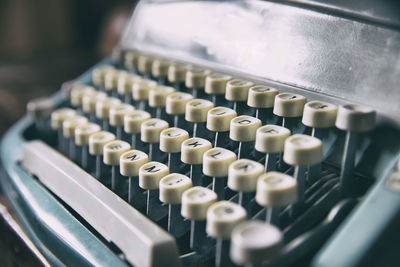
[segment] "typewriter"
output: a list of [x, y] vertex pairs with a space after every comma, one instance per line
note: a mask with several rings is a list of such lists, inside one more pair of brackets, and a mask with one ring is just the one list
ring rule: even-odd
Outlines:
[[371, 1], [363, 2], [364, 7], [341, 1], [143, 1], [138, 4], [120, 41], [111, 55], [74, 80], [63, 84], [59, 92], [51, 97], [31, 100], [27, 115], [14, 125], [2, 139], [1, 158], [4, 171], [1, 184], [25, 231], [49, 263], [56, 266], [374, 266], [394, 266], [399, 264], [400, 182], [400, 92], [400, 23], [395, 5], [370, 9]]

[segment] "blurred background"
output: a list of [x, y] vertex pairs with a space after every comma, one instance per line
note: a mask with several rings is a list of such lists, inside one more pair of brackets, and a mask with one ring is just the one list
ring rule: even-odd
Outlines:
[[[75, 78], [95, 63], [110, 54], [112, 48], [116, 43], [136, 3], [135, 0], [0, 0], [0, 138], [11, 125], [25, 114], [26, 103], [30, 99], [41, 96], [47, 96], [59, 90], [62, 83]], [[24, 240], [23, 233], [18, 232], [18, 222], [2, 196], [0, 191], [0, 258], [1, 266], [39, 266], [43, 264]]]

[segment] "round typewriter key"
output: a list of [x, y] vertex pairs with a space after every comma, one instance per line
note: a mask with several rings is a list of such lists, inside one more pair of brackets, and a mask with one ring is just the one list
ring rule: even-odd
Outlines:
[[102, 126], [103, 130], [109, 130], [109, 117], [110, 109], [115, 106], [121, 104], [121, 103], [120, 99], [107, 97], [108, 98], [100, 99], [96, 102], [96, 117], [104, 122]]
[[139, 81], [133, 85], [132, 92], [133, 99], [138, 103], [137, 108], [141, 110], [147, 110], [148, 108], [148, 104], [149, 94], [150, 90], [154, 89], [157, 85], [157, 83], [156, 82], [151, 80], [144, 79], [140, 81]]
[[233, 109], [239, 114], [243, 114], [246, 107], [246, 103], [248, 96], [248, 92], [250, 88], [251, 87], [255, 85], [252, 82], [243, 80], [234, 79], [229, 81], [226, 86], [225, 98], [230, 101], [233, 101]]
[[96, 107], [96, 103], [108, 97], [107, 96], [104, 92], [95, 91], [93, 94], [87, 94], [82, 97], [82, 108], [83, 112], [89, 115], [90, 121], [95, 122], [96, 116], [95, 118]]
[[104, 131], [100, 131], [102, 132], [95, 133], [89, 136], [89, 152], [90, 154], [95, 156], [96, 158], [96, 162], [95, 177], [99, 180], [101, 179], [102, 175], [102, 165], [103, 151], [104, 145], [110, 142], [115, 140], [115, 135], [109, 132]]
[[101, 131], [101, 127], [98, 125], [94, 123], [88, 123], [90, 122], [80, 125], [75, 128], [75, 144], [82, 147], [81, 164], [81, 165], [83, 169], [87, 169], [88, 167], [88, 156], [89, 136], [93, 134]]
[[190, 177], [194, 185], [202, 185], [202, 172], [203, 154], [208, 150], [212, 148], [212, 144], [208, 140], [201, 138], [191, 138], [182, 142], [181, 147], [181, 160], [182, 162], [190, 165]]
[[153, 60], [154, 59], [149, 56], [145, 55], [140, 55], [138, 58], [138, 72], [145, 76], [143, 77], [150, 78], [152, 70], [152, 66]]
[[246, 159], [242, 159], [235, 161], [229, 165], [228, 174], [228, 187], [233, 190], [239, 192], [239, 196], [238, 203], [242, 206], [247, 205], [253, 196], [256, 190], [257, 182], [258, 177], [264, 172], [263, 166], [259, 163], [255, 161]]
[[118, 79], [117, 93], [121, 96], [125, 103], [130, 104], [131, 104], [132, 100], [133, 87], [135, 83], [139, 82], [143, 79], [140, 76], [132, 74], [126, 73], [126, 75], [121, 75]]
[[76, 84], [74, 85], [73, 85], [71, 90], [70, 93], [70, 101], [72, 106], [77, 107], [81, 107], [82, 105], [82, 100], [84, 95], [88, 95], [93, 94], [96, 90], [92, 86], [88, 86], [80, 84]]
[[207, 234], [217, 240], [216, 247], [215, 266], [231, 266], [232, 264], [229, 257], [230, 237], [233, 230], [237, 225], [246, 220], [246, 212], [244, 208], [232, 202], [226, 201], [219, 201], [219, 202], [212, 204], [209, 208], [207, 212], [207, 219], [206, 228]]
[[58, 141], [57, 139], [59, 150], [62, 152], [66, 152], [68, 146], [64, 137], [63, 132], [63, 123], [65, 119], [70, 118], [77, 115], [77, 113], [75, 110], [68, 108], [62, 108], [56, 110], [51, 113], [51, 128], [58, 131], [57, 132], [58, 136]]
[[238, 158], [240, 159], [243, 155], [247, 155], [247, 157], [254, 157], [253, 149], [254, 147], [254, 142], [256, 138], [256, 133], [257, 129], [261, 126], [261, 121], [254, 117], [242, 115], [235, 118], [231, 120], [230, 127], [230, 139], [234, 140], [239, 142]]
[[176, 237], [180, 237], [185, 233], [189, 231], [190, 225], [184, 221], [180, 213], [181, 207], [181, 201], [183, 193], [188, 189], [192, 187], [192, 182], [190, 178], [184, 175], [176, 173], [173, 173], [168, 175], [161, 179], [159, 184], [160, 190], [160, 198], [161, 202], [169, 204], [168, 217], [168, 231]]
[[141, 124], [141, 141], [142, 141], [149, 144], [149, 156], [150, 160], [157, 160], [161, 159], [162, 154], [160, 151], [159, 147], [160, 137], [160, 133], [165, 129], [169, 127], [169, 123], [165, 121], [160, 119], [149, 119]]
[[63, 125], [63, 130], [64, 138], [68, 139], [69, 145], [69, 156], [71, 160], [75, 161], [76, 159], [76, 148], [74, 140], [75, 136], [75, 129], [79, 126], [87, 123], [88, 119], [83, 116], [78, 115], [71, 117], [64, 120]]
[[201, 136], [205, 137], [204, 136], [207, 132], [206, 127], [205, 129], [207, 118], [207, 113], [210, 109], [214, 107], [213, 103], [207, 100], [201, 99], [194, 99], [188, 102], [187, 101], [186, 108], [185, 117], [186, 121], [192, 122], [194, 123], [193, 128], [193, 137]]
[[168, 75], [169, 62], [165, 60], [159, 59], [154, 59], [153, 63], [152, 64], [152, 73], [153, 77], [157, 78], [159, 83], [161, 84], [165, 84], [166, 83], [166, 79]]
[[48, 98], [37, 98], [30, 100], [27, 104], [27, 113], [34, 119], [35, 123], [35, 127], [38, 131], [43, 132], [45, 132], [49, 130], [49, 119], [53, 110], [54, 110], [54, 106], [55, 104], [52, 99]]
[[211, 74], [207, 75], [205, 83], [205, 92], [210, 95], [212, 95], [212, 100], [215, 106], [216, 105], [223, 105], [225, 101], [224, 96], [225, 96], [226, 86], [227, 82], [233, 78], [229, 75], [214, 73]]
[[239, 224], [233, 231], [231, 237], [230, 257], [236, 264], [254, 266], [262, 264], [272, 260], [280, 255], [280, 253], [283, 241], [283, 234], [279, 229], [269, 224], [267, 224], [257, 221], [249, 221]]
[[156, 87], [149, 91], [149, 106], [153, 108], [156, 108], [156, 117], [162, 119], [160, 118], [164, 119], [166, 118], [165, 109], [167, 96], [175, 91], [176, 90], [172, 87], [166, 86], [156, 86]]
[[183, 128], [185, 125], [184, 116], [186, 109], [186, 105], [189, 101], [193, 99], [193, 97], [191, 94], [180, 92], [175, 92], [168, 95], [166, 101], [166, 113], [172, 115], [174, 115], [174, 127], [179, 127]]
[[237, 116], [237, 112], [232, 109], [225, 107], [216, 107], [209, 110], [207, 114], [207, 122], [206, 126], [209, 131], [215, 132], [214, 145], [216, 147], [226, 147], [229, 140], [229, 133], [231, 120]]
[[297, 182], [298, 188], [298, 202], [293, 207], [296, 212], [302, 209], [304, 205], [305, 180], [305, 173], [308, 167], [309, 166], [321, 162], [323, 157], [322, 152], [322, 142], [317, 138], [306, 135], [296, 134], [285, 140], [283, 160], [290, 165], [295, 166], [294, 175]]
[[92, 73], [92, 81], [95, 86], [101, 89], [105, 88], [104, 87], [104, 82], [105, 76], [108, 71], [116, 69], [112, 66], [108, 65], [103, 65], [94, 69]]
[[296, 180], [292, 177], [283, 173], [275, 172], [268, 172], [259, 177], [257, 185], [256, 201], [260, 205], [267, 208], [267, 212], [266, 221], [270, 223], [270, 224], [279, 225], [279, 215], [281, 208], [287, 205], [294, 204], [297, 200], [298, 193], [297, 190], [297, 184]]
[[136, 109], [132, 106], [128, 104], [120, 103], [120, 104], [110, 107], [109, 114], [109, 124], [112, 126], [116, 127], [116, 133], [117, 139], [121, 139], [122, 137], [122, 132], [124, 125], [124, 118], [126, 114], [130, 114], [131, 112], [135, 110]]
[[202, 251], [207, 244], [206, 229], [206, 225], [207, 211], [210, 206], [217, 201], [217, 197], [216, 193], [204, 187], [197, 186], [189, 189], [184, 192], [182, 196], [182, 206], [181, 213], [184, 218], [191, 220], [190, 241], [190, 248], [196, 251]]
[[255, 85], [257, 86], [252, 86], [249, 90], [247, 101], [248, 106], [256, 108], [256, 118], [263, 120], [264, 118], [264, 122], [272, 122], [272, 115], [273, 117], [272, 109], [274, 105], [274, 101], [277, 94], [279, 93], [278, 90], [267, 86], [259, 85]]
[[124, 60], [124, 64], [126, 68], [132, 72], [137, 72], [138, 62], [138, 54], [134, 51], [128, 51], [125, 53]]
[[206, 96], [204, 92], [205, 82], [206, 76], [211, 72], [208, 70], [206, 70], [198, 68], [192, 68], [188, 70], [187, 69], [185, 83], [186, 87], [193, 90], [193, 94], [194, 98], [207, 98], [204, 96]]
[[178, 172], [181, 168], [181, 164], [180, 160], [181, 156], [181, 148], [182, 142], [189, 138], [188, 132], [182, 129], [173, 127], [174, 128], [168, 128], [164, 130], [160, 133], [160, 150], [164, 152], [168, 153], [168, 166], [171, 172]]
[[166, 206], [162, 206], [159, 197], [159, 184], [161, 179], [170, 173], [168, 167], [160, 162], [153, 161], [143, 165], [139, 171], [139, 186], [147, 191], [146, 213], [152, 220], [157, 221], [167, 216], [168, 210]]
[[152, 117], [151, 116], [148, 112], [140, 110], [134, 110], [124, 116], [124, 131], [129, 134], [132, 134], [132, 140], [131, 144], [133, 148], [141, 150], [145, 149], [143, 143], [138, 136], [141, 132], [141, 127], [142, 123], [150, 119]]
[[357, 141], [359, 133], [371, 131], [375, 128], [376, 122], [376, 111], [366, 107], [348, 104], [348, 105], [339, 106], [336, 121], [335, 123], [336, 127], [347, 132], [346, 135], [341, 167], [341, 187], [342, 193], [346, 196], [351, 196], [357, 187], [353, 182], [352, 175], [354, 167], [357, 145]]
[[121, 75], [125, 76], [127, 74], [126, 72], [115, 69], [110, 70], [106, 71], [104, 78], [104, 88], [105, 88], [108, 95], [110, 96], [117, 97], [118, 80]]
[[276, 166], [277, 160], [279, 153], [282, 153], [284, 149], [284, 145], [285, 141], [291, 134], [290, 130], [281, 126], [273, 125], [266, 125], [257, 129], [256, 136], [255, 148], [257, 151], [266, 153], [265, 166], [265, 171], [272, 171], [276, 170]]
[[275, 98], [273, 113], [278, 116], [282, 118], [282, 126], [288, 128], [293, 132], [299, 132], [294, 130], [297, 128], [299, 123], [299, 119], [303, 113], [304, 106], [307, 100], [304, 96], [296, 94], [290, 93], [279, 93]]
[[225, 187], [227, 183], [227, 180], [229, 165], [237, 159], [236, 154], [229, 150], [222, 148], [216, 147], [218, 148], [213, 148], [207, 151], [203, 155], [203, 173], [208, 176], [213, 177], [213, 191], [217, 193], [219, 200], [225, 200]]
[[191, 67], [190, 65], [181, 64], [179, 63], [173, 62], [169, 65], [168, 70], [168, 81], [173, 84], [176, 90], [180, 90], [183, 89], [184, 85], [185, 85], [186, 73]]

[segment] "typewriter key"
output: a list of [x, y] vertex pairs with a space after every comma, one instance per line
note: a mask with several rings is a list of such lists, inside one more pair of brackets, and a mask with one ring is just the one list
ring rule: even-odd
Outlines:
[[149, 149], [149, 156], [150, 160], [154, 160], [158, 161], [162, 160], [162, 154], [159, 147], [160, 137], [160, 133], [165, 129], [169, 127], [169, 124], [165, 121], [160, 119], [156, 119], [155, 118], [147, 120], [141, 124], [141, 139], [144, 143], [148, 143]]
[[88, 169], [88, 156], [89, 136], [93, 134], [101, 131], [101, 127], [98, 125], [94, 123], [88, 123], [90, 122], [80, 125], [75, 128], [75, 143], [76, 145], [81, 147], [82, 151], [81, 160], [81, 165], [84, 170]]
[[239, 160], [244, 155], [249, 158], [254, 158], [255, 156], [253, 151], [254, 147], [254, 142], [256, 138], [256, 134], [257, 130], [261, 125], [261, 121], [254, 117], [243, 115], [235, 118], [231, 120], [230, 125], [230, 133], [229, 137], [233, 140], [239, 142], [238, 156]]
[[71, 160], [76, 161], [77, 159], [75, 141], [74, 143], [75, 135], [75, 129], [79, 126], [87, 123], [88, 119], [83, 116], [77, 115], [72, 117], [71, 117], [64, 120], [63, 125], [63, 133], [64, 137], [67, 141], [69, 143], [69, 147], [68, 154]]
[[115, 135], [109, 132], [104, 131], [100, 131], [102, 132], [95, 133], [89, 136], [89, 154], [94, 155], [96, 158], [95, 177], [99, 180], [103, 182], [105, 181], [105, 177], [104, 178], [101, 176], [105, 176], [103, 171], [102, 164], [101, 164], [103, 160], [103, 149], [106, 144], [110, 142], [115, 140]]
[[173, 127], [172, 128], [168, 128], [164, 130], [160, 133], [160, 150], [164, 152], [168, 153], [168, 166], [171, 172], [183, 172], [180, 159], [181, 157], [181, 148], [182, 142], [189, 138], [188, 132], [182, 129]]
[[167, 114], [175, 116], [174, 117], [174, 127], [180, 128], [184, 128], [186, 125], [184, 118], [186, 107], [187, 102], [188, 102], [194, 98], [191, 94], [180, 92], [175, 92], [173, 93], [168, 95], [166, 101], [166, 105], [165, 110]]
[[121, 101], [116, 98], [109, 97], [100, 99], [96, 102], [96, 117], [100, 120], [102, 120], [102, 129], [106, 131], [110, 130], [109, 129], [109, 113], [111, 108], [120, 104], [121, 104]]
[[173, 93], [176, 90], [172, 87], [166, 86], [157, 86], [150, 90], [149, 93], [149, 106], [156, 109], [155, 117], [161, 119], [167, 120], [167, 115], [165, 112], [166, 100], [168, 95]]
[[273, 114], [272, 109], [274, 105], [274, 101], [276, 96], [279, 92], [275, 89], [267, 86], [258, 85], [256, 86], [252, 86], [249, 90], [247, 101], [247, 105], [256, 109], [255, 117], [262, 120], [263, 124], [274, 123], [273, 118]]
[[124, 131], [127, 133], [132, 135], [132, 139], [131, 144], [132, 148], [140, 150], [144, 150], [146, 149], [143, 144], [143, 143], [138, 136], [140, 137], [142, 123], [150, 119], [152, 117], [151, 116], [148, 112], [140, 110], [134, 110], [124, 116]]
[[136, 109], [132, 106], [128, 104], [120, 103], [120, 104], [110, 107], [109, 114], [109, 124], [114, 127], [116, 127], [116, 138], [118, 139], [122, 139], [122, 132], [124, 125], [124, 117], [126, 114], [130, 114], [131, 112], [135, 110]]
[[243, 80], [234, 79], [227, 82], [225, 96], [226, 100], [233, 101], [233, 109], [239, 114], [245, 114], [247, 108], [246, 103], [248, 96], [249, 88], [255, 85], [252, 82]]
[[185, 117], [186, 121], [194, 123], [193, 126], [193, 137], [197, 137], [200, 136], [205, 137], [207, 134], [206, 124], [207, 118], [207, 113], [210, 109], [214, 107], [212, 102], [202, 99], [194, 99], [189, 101], [188, 101], [186, 105]]
[[185, 84], [187, 88], [192, 89], [192, 94], [194, 98], [202, 98], [206, 99], [208, 97], [207, 96], [204, 91], [205, 84], [205, 80], [207, 75], [210, 74], [210, 71], [194, 67], [187, 70], [185, 80]]
[[237, 117], [237, 113], [232, 109], [224, 107], [216, 107], [209, 110], [207, 114], [207, 122], [206, 126], [209, 131], [215, 132], [214, 147], [226, 147], [229, 142], [229, 133], [231, 120], [236, 117]]
[[214, 73], [207, 75], [205, 82], [205, 92], [210, 95], [212, 96], [212, 101], [215, 106], [220, 106], [225, 104], [225, 97], [226, 85], [228, 81], [232, 79], [232, 77], [228, 75], [215, 73]]

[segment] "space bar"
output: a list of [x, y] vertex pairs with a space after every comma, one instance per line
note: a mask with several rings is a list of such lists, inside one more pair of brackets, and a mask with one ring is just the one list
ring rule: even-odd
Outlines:
[[41, 141], [32, 141], [24, 143], [23, 152], [22, 166], [30, 173], [36, 175], [41, 182], [81, 216], [107, 240], [116, 244], [130, 262], [136, 266], [179, 266], [179, 257], [177, 247], [174, 238], [119, 197], [78, 166], [49, 146]]

